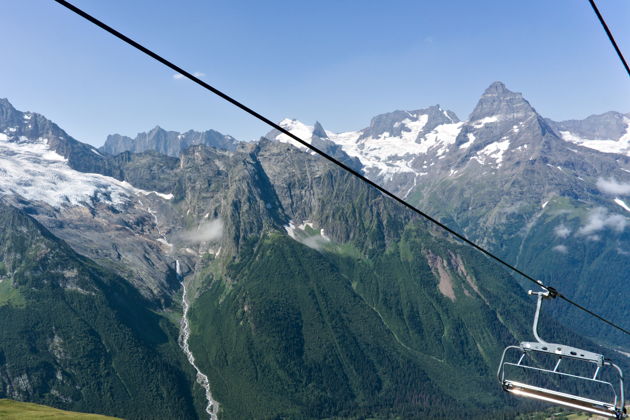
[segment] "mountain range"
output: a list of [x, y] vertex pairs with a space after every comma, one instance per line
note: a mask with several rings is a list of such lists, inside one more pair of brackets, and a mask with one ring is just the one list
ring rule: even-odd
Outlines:
[[[100, 150], [82, 143], [39, 114], [16, 111], [7, 100], [0, 101], [0, 335], [0, 396], [127, 418], [297, 418], [503, 418], [534, 407], [504, 396], [493, 375], [503, 346], [528, 338], [533, 306], [512, 275], [360, 181], [273, 131], [257, 142], [240, 142], [216, 132], [179, 134], [157, 128], [134, 139], [112, 135]], [[487, 89], [467, 122], [439, 106], [376, 116], [367, 129], [338, 134], [287, 119], [282, 125], [502, 255], [613, 318], [627, 312], [622, 271], [593, 279], [594, 273], [625, 268], [626, 219], [622, 205], [628, 157], [621, 153], [604, 153], [580, 143], [626, 140], [627, 116], [612, 114], [580, 121], [556, 123], [540, 117], [524, 98], [497, 82]], [[562, 309], [544, 315], [544, 334], [551, 339], [600, 350], [625, 364], [625, 355], [599, 346], [607, 341], [628, 353], [628, 344], [590, 322], [579, 324]], [[609, 121], [622, 121], [617, 129], [596, 127]]]
[[[630, 114], [611, 112], [578, 120], [555, 122], [540, 116], [520, 93], [512, 92], [499, 82], [494, 82], [484, 93], [467, 121], [460, 121], [455, 114], [438, 106], [415, 111], [399, 111], [374, 117], [368, 128], [354, 132], [335, 133], [309, 126], [294, 120], [283, 120], [281, 125], [306, 140], [314, 141], [324, 134], [350, 157], [360, 160], [362, 170], [369, 178], [473, 240], [487, 247], [519, 268], [564, 291], [608, 318], [622, 321], [629, 315], [626, 299], [630, 292], [625, 275], [628, 269], [630, 242], [626, 228], [630, 209], [630, 154], [627, 148], [630, 137]], [[629, 345], [627, 338], [601, 326], [592, 319], [558, 304], [555, 313], [569, 325], [591, 336]], [[290, 141], [286, 136], [271, 132], [268, 136], [280, 141]]]

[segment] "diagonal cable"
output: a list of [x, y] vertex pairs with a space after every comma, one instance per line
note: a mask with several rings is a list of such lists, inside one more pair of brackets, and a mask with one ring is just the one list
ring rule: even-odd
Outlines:
[[581, 310], [603, 321], [626, 334], [630, 335], [630, 331], [610, 321], [578, 304], [560, 293], [554, 288], [531, 276], [509, 263], [422, 211], [418, 209], [368, 178], [307, 142], [303, 140], [271, 120], [202, 80], [154, 52], [68, 2], [64, 0], [53, 0], [87, 20], [168, 67], [258, 119], [294, 140], [373, 187], [385, 195], [431, 222], [505, 267], [513, 271], [542, 288], [549, 291], [552, 297], [559, 297]]
[[615, 40], [613, 35], [604, 19], [596, 5], [595, 0], [589, 0], [589, 2], [605, 31], [609, 39], [621, 61], [625, 69], [630, 77], [630, 68], [622, 53]]

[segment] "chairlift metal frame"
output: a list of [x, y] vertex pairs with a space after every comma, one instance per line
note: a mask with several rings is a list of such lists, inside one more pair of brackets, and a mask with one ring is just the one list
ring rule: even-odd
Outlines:
[[[553, 296], [548, 291], [540, 292], [529, 291], [529, 295], [537, 295], [537, 303], [533, 326], [533, 332], [536, 342], [522, 342], [517, 346], [507, 346], [503, 352], [497, 373], [498, 378], [504, 390], [519, 396], [531, 398], [553, 403], [575, 409], [610, 418], [621, 419], [626, 418], [626, 412], [624, 406], [624, 390], [623, 373], [619, 367], [601, 354], [596, 353], [565, 345], [547, 342], [541, 339], [537, 332], [542, 300]], [[574, 378], [609, 387], [614, 395], [614, 402], [605, 402], [531, 385], [506, 378], [505, 366], [511, 366], [527, 370], [548, 374]], [[585, 376], [558, 371], [563, 359], [571, 359], [593, 364], [596, 366], [593, 376]], [[524, 364], [526, 357], [535, 354], [546, 354], [558, 357], [553, 370]], [[619, 375], [619, 387], [617, 390], [612, 383], [598, 378], [603, 368], [613, 367]], [[516, 363], [506, 361], [506, 355], [515, 351], [521, 352]]]

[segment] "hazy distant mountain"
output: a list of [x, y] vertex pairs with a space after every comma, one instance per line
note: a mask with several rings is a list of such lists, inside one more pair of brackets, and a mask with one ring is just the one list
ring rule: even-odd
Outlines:
[[548, 120], [549, 123], [564, 140], [571, 142], [606, 153], [615, 153], [630, 156], [630, 113], [626, 114], [622, 114], [618, 112], [611, 111], [606, 113], [598, 115], [592, 115], [583, 120], [573, 120], [558, 122]]
[[213, 130], [208, 130], [203, 132], [199, 132], [191, 130], [181, 133], [174, 131], [167, 131], [158, 126], [147, 132], [139, 133], [134, 139], [118, 134], [113, 134], [108, 136], [105, 143], [99, 150], [114, 155], [127, 151], [138, 153], [149, 151], [155, 151], [170, 156], [177, 157], [184, 150], [193, 145], [204, 145], [232, 151], [236, 149], [238, 141], [229, 135], [225, 135]]

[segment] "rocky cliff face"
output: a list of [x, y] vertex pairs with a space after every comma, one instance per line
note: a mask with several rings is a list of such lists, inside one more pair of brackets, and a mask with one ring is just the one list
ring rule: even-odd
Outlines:
[[139, 133], [134, 139], [118, 134], [113, 134], [108, 136], [105, 143], [100, 149], [102, 152], [115, 155], [128, 151], [136, 153], [140, 153], [148, 151], [154, 151], [169, 156], [177, 157], [184, 150], [194, 145], [204, 145], [226, 150], [234, 150], [239, 142], [231, 136], [222, 134], [214, 130], [208, 130], [203, 132], [199, 132], [191, 130], [183, 133], [172, 131], [167, 131], [158, 126], [147, 132]]

